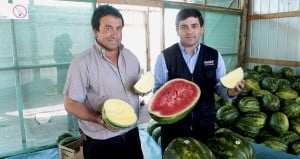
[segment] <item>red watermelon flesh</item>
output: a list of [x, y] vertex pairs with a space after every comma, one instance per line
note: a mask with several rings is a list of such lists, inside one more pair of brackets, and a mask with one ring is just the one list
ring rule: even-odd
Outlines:
[[161, 123], [172, 123], [177, 121], [181, 119], [189, 113], [197, 102], [200, 96], [201, 92], [199, 87], [194, 83], [190, 81], [183, 79], [173, 79], [161, 87], [154, 95], [149, 103], [149, 112], [153, 119]]

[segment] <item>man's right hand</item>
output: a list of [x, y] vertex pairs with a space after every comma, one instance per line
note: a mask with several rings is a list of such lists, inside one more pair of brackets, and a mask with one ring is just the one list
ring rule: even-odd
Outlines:
[[97, 123], [104, 127], [105, 128], [113, 132], [117, 132], [118, 130], [108, 127], [105, 123], [101, 115], [99, 115], [97, 119]]

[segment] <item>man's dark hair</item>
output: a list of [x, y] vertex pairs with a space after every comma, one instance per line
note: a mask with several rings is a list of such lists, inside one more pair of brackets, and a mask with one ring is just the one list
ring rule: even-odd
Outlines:
[[100, 21], [101, 18], [108, 15], [114, 16], [121, 19], [122, 21], [122, 26], [124, 26], [124, 21], [122, 15], [119, 11], [119, 10], [109, 5], [103, 5], [99, 6], [94, 12], [91, 20], [91, 22], [93, 30], [97, 30], [99, 29]]
[[193, 17], [198, 18], [200, 25], [201, 26], [203, 26], [204, 22], [201, 12], [198, 9], [194, 8], [183, 8], [185, 9], [181, 9], [177, 15], [176, 18], [175, 24], [178, 29], [179, 25], [179, 22], [182, 20], [184, 20], [190, 17]]

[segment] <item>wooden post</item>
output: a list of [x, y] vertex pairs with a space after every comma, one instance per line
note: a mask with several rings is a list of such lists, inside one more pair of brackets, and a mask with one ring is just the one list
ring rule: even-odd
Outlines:
[[149, 71], [151, 70], [151, 61], [150, 50], [151, 52], [150, 47], [150, 39], [149, 24], [149, 9], [148, 7], [147, 12], [144, 12], [145, 25], [146, 41], [146, 63], [147, 67], [146, 65], [146, 70]]
[[244, 67], [245, 65], [245, 58], [246, 44], [247, 22], [248, 6], [248, 0], [242, 0], [241, 3], [241, 7], [243, 12], [242, 17], [240, 35], [240, 42], [238, 54], [238, 66], [240, 66]]

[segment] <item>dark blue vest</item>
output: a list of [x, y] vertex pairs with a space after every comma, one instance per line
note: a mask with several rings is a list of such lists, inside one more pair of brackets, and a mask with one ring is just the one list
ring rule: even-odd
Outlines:
[[186, 79], [195, 83], [199, 86], [201, 90], [201, 94], [200, 99], [194, 109], [185, 118], [174, 124], [174, 126], [179, 128], [183, 130], [200, 133], [199, 135], [203, 134], [205, 137], [204, 132], [211, 133], [208, 129], [214, 129], [214, 124], [216, 117], [215, 105], [214, 98], [214, 93], [216, 82], [216, 71], [218, 63], [218, 52], [214, 49], [202, 44], [201, 45], [200, 51], [195, 68], [193, 73], [190, 73], [187, 64], [186, 64], [182, 55], [178, 44], [174, 44], [174, 45], [170, 47], [163, 51], [166, 64], [168, 70], [168, 74], [169, 80], [176, 78], [182, 78]]

